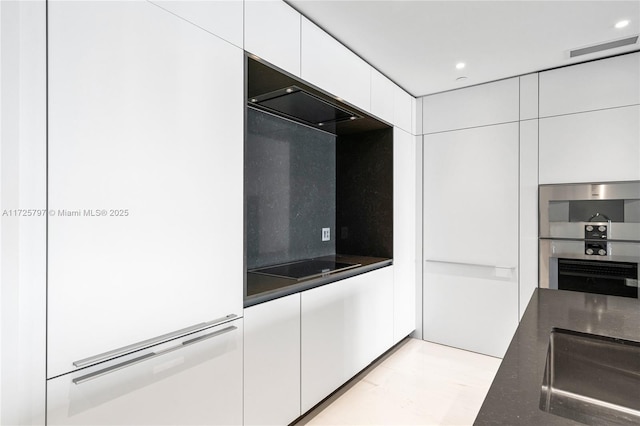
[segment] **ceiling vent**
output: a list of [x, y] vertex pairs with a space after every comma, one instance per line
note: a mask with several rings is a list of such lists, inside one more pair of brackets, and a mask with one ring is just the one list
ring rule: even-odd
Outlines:
[[568, 53], [571, 58], [579, 56], [598, 52], [606, 50], [625, 46], [635, 44], [638, 42], [639, 35], [634, 36], [625, 38], [612, 41], [589, 46], [584, 47], [577, 49], [572, 50]]

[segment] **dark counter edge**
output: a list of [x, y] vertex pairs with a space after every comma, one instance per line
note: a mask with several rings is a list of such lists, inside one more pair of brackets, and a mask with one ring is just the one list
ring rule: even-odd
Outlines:
[[[298, 282], [294, 280], [286, 280], [293, 283], [292, 284], [276, 289], [245, 297], [244, 302], [244, 309], [262, 303], [322, 286], [389, 266], [393, 264], [393, 259], [384, 259], [378, 258], [374, 262], [350, 269], [325, 276]], [[346, 261], [351, 260], [361, 264], [363, 259], [368, 258], [360, 256], [338, 255], [335, 257]]]

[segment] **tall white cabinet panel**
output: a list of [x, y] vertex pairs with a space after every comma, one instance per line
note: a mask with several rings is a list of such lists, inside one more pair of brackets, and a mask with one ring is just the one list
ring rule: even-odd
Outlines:
[[423, 279], [424, 319], [423, 329], [424, 339], [496, 356], [502, 356], [515, 329], [518, 319], [518, 150], [519, 128], [518, 123], [505, 124], [429, 135], [424, 136], [424, 189], [423, 253], [425, 262]]
[[636, 180], [640, 178], [640, 106], [631, 106], [541, 119], [539, 128], [540, 148], [539, 158], [540, 164], [540, 184], [557, 183]]
[[517, 266], [518, 202], [518, 122], [500, 125], [448, 132], [424, 136], [424, 259], [505, 267]]
[[416, 278], [416, 170], [416, 138], [410, 134], [396, 127], [394, 133], [394, 267], [394, 343], [399, 341], [415, 330]]
[[287, 425], [300, 416], [300, 293], [246, 308], [244, 314], [245, 331], [244, 340], [244, 425]]
[[280, 0], [246, 0], [245, 5], [245, 50], [271, 63], [296, 76], [300, 76], [301, 15], [287, 4]]
[[379, 356], [392, 345], [393, 335], [393, 266], [390, 266], [307, 291], [302, 293], [301, 324], [301, 412], [306, 412]]
[[302, 21], [302, 50], [301, 75], [303, 79], [356, 106], [370, 112], [371, 102], [371, 67], [356, 55], [332, 37], [303, 16]]
[[517, 270], [505, 269], [492, 267], [427, 261], [424, 266], [424, 339], [430, 341], [501, 358], [504, 354], [518, 325], [518, 293]]
[[382, 119], [390, 123], [394, 123], [395, 115], [395, 107], [394, 100], [396, 85], [377, 70], [373, 69], [371, 71], [371, 108], [370, 112]]
[[520, 203], [519, 216], [519, 285], [520, 289], [519, 296], [519, 319], [523, 315], [534, 290], [538, 285], [538, 146], [538, 120], [528, 120], [520, 123], [520, 152], [519, 156], [520, 166], [520, 175], [519, 198]]
[[125, 359], [118, 359], [48, 380], [47, 385], [47, 425], [150, 425], [242, 425], [242, 318], [216, 327], [144, 350]]
[[48, 372], [50, 378], [74, 369], [73, 362], [199, 323], [242, 312], [243, 249], [242, 245], [243, 129], [243, 51], [148, 2], [50, 2], [49, 7], [49, 87], [48, 200], [50, 209], [48, 243]]
[[640, 53], [634, 53], [553, 70], [540, 73], [540, 116], [544, 117], [579, 112], [636, 104], [640, 104]]
[[538, 99], [539, 86], [538, 81], [539, 77], [538, 73], [521, 76], [519, 79], [519, 90], [520, 94], [519, 115], [520, 120], [526, 120], [538, 118], [538, 108], [539, 104]]
[[494, 124], [518, 121], [519, 117], [519, 88], [519, 78], [513, 78], [458, 90], [431, 95], [423, 97], [423, 130], [424, 134], [445, 131]]
[[418, 117], [416, 109], [416, 99], [399, 87], [394, 85], [394, 118], [393, 122], [396, 126], [405, 131], [414, 134], [418, 134], [417, 130], [415, 127], [416, 117]]
[[243, 47], [243, 0], [150, 0], [155, 4], [205, 30], [223, 39], [228, 41], [241, 48]]

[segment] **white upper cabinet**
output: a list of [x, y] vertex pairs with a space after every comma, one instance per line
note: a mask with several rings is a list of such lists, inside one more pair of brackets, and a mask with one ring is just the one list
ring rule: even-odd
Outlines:
[[423, 97], [423, 133], [427, 134], [436, 132], [511, 122], [519, 120], [519, 78], [513, 78], [495, 82]]
[[48, 19], [49, 73], [48, 204], [54, 213], [48, 221], [48, 377], [74, 370], [73, 362], [230, 314], [242, 315], [243, 249], [243, 54], [242, 50], [148, 2], [50, 2]]
[[371, 105], [371, 67], [364, 61], [332, 37], [303, 16], [302, 21], [302, 48], [301, 77], [310, 83], [366, 111], [370, 111]]
[[393, 123], [398, 127], [407, 132], [414, 134], [418, 134], [414, 128], [414, 125], [416, 113], [415, 107], [416, 103], [416, 99], [399, 87], [394, 85], [394, 118]]
[[396, 87], [394, 83], [378, 71], [372, 68], [371, 73], [371, 113], [384, 120], [390, 123], [394, 123], [395, 117], [395, 105], [394, 101], [395, 89]]
[[634, 53], [548, 71], [540, 73], [540, 116], [542, 117], [588, 111], [621, 106], [640, 104], [640, 53]]
[[393, 248], [394, 260], [394, 344], [415, 330], [416, 270], [416, 170], [417, 166], [416, 155], [416, 137], [396, 127], [394, 131], [394, 229], [393, 236], [394, 244]]
[[534, 119], [538, 117], [538, 73], [521, 76], [519, 79], [520, 89], [520, 120]]
[[582, 182], [616, 181], [635, 180], [640, 179], [640, 105], [539, 119], [539, 144], [540, 184]]
[[519, 127], [518, 123], [503, 124], [428, 135], [424, 136], [424, 254], [426, 260], [475, 264], [500, 267], [513, 268], [517, 266], [518, 236], [518, 153]]
[[246, 0], [245, 5], [245, 50], [296, 76], [300, 76], [301, 15], [287, 4], [280, 0]]
[[151, 2], [169, 11], [199, 27], [223, 39], [228, 41], [241, 48], [243, 47], [243, 0], [226, 0], [222, 1], [216, 0], [151, 0]]

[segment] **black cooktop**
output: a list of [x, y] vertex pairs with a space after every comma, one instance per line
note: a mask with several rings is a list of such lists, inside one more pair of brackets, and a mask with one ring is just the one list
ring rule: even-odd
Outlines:
[[310, 259], [286, 264], [274, 266], [248, 271], [252, 273], [295, 279], [299, 281], [319, 276], [322, 276], [360, 266], [362, 265], [358, 263], [345, 263], [328, 260], [322, 260]]

